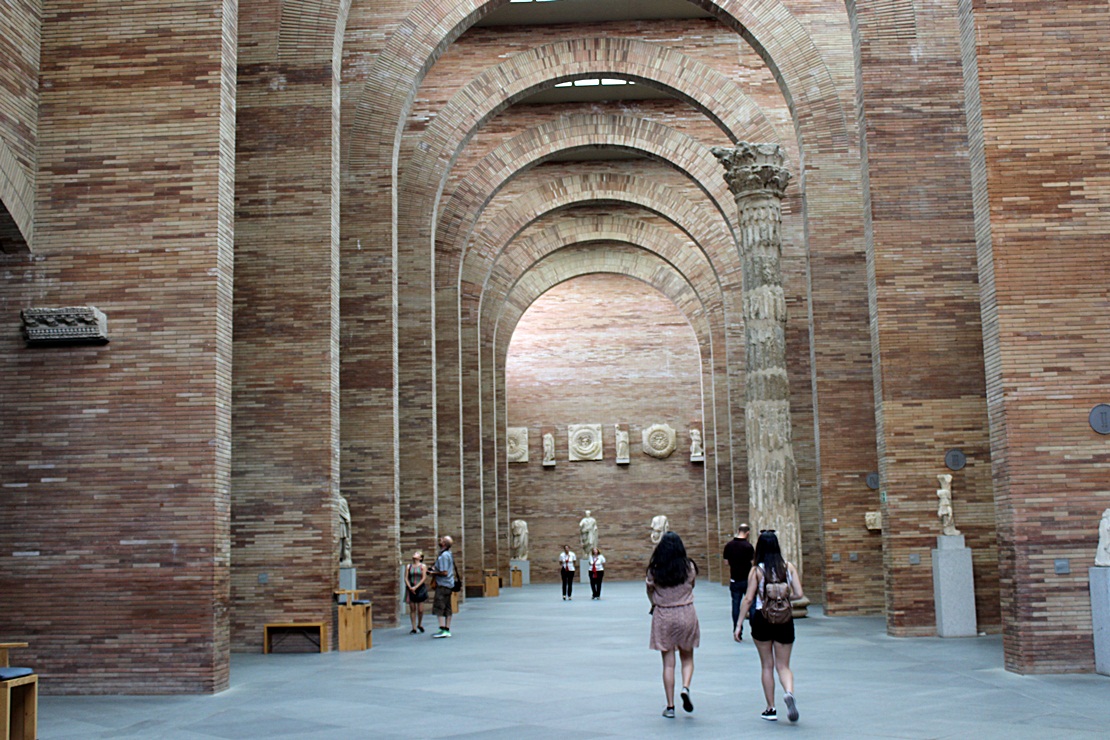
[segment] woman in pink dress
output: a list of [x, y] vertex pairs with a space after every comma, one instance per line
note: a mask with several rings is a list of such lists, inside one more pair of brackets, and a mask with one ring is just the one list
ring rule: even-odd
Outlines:
[[649, 648], [661, 651], [663, 666], [663, 681], [667, 704], [662, 716], [674, 719], [674, 691], [676, 651], [681, 660], [682, 682], [681, 698], [685, 712], [694, 711], [689, 689], [694, 668], [693, 651], [700, 644], [700, 630], [693, 600], [693, 590], [698, 570], [695, 562], [688, 558], [681, 538], [675, 532], [667, 532], [658, 543], [647, 568], [646, 583], [648, 597], [651, 602], [652, 621]]

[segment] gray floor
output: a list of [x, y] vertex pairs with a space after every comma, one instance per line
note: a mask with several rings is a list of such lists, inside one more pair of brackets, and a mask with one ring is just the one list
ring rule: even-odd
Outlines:
[[660, 716], [664, 704], [658, 654], [647, 649], [648, 608], [641, 583], [606, 583], [603, 601], [590, 601], [588, 587], [577, 586], [575, 601], [561, 601], [556, 584], [503, 590], [500, 598], [470, 600], [456, 617], [451, 640], [408, 635], [408, 627], [374, 631], [374, 649], [361, 653], [233, 655], [230, 690], [214, 696], [164, 697], [41, 697], [40, 738], [431, 738], [746, 737], [1023, 738], [1106, 737], [1110, 732], [1110, 679], [1097, 675], [1017, 676], [1002, 669], [1001, 637], [896, 639], [885, 636], [882, 619], [813, 617], [799, 622], [793, 662], [801, 721], [763, 722], [758, 658], [752, 642], [731, 642], [728, 589], [703, 582], [696, 591], [702, 634], [692, 689], [696, 711], [669, 721]]

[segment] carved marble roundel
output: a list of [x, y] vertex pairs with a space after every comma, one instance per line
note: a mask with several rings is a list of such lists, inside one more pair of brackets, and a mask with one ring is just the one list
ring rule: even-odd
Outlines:
[[599, 460], [603, 459], [602, 432], [600, 424], [568, 425], [569, 461], [580, 461]]
[[506, 427], [506, 453], [508, 462], [513, 463], [528, 463], [528, 427]]
[[654, 424], [642, 430], [642, 448], [645, 454], [661, 459], [670, 456], [676, 448], [676, 431], [667, 424]]

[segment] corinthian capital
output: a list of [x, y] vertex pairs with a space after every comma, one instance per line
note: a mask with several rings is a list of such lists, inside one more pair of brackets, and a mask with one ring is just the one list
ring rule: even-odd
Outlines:
[[783, 196], [791, 175], [783, 165], [785, 157], [781, 147], [777, 144], [755, 144], [747, 142], [739, 142], [733, 148], [715, 147], [711, 150], [725, 169], [725, 179], [732, 193], [737, 196], [760, 191], [766, 191], [779, 197]]

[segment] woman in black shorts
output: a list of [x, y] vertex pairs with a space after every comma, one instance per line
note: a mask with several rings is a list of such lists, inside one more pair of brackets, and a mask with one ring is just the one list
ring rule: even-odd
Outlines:
[[754, 601], [755, 609], [750, 611], [751, 633], [761, 660], [761, 680], [767, 706], [760, 716], [767, 720], [776, 721], [774, 674], [777, 670], [784, 692], [784, 699], [790, 721], [797, 721], [799, 715], [793, 693], [794, 685], [793, 674], [790, 668], [790, 658], [795, 636], [792, 616], [785, 624], [770, 624], [762, 614], [765, 583], [788, 583], [791, 599], [796, 600], [803, 597], [802, 583], [794, 565], [783, 559], [777, 537], [773, 530], [761, 531], [756, 545], [754, 563], [748, 577], [748, 588], [741, 605], [740, 618], [733, 636], [736, 641], [742, 641], [743, 623]]

